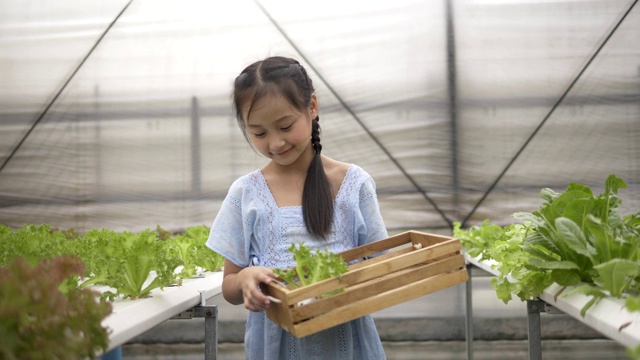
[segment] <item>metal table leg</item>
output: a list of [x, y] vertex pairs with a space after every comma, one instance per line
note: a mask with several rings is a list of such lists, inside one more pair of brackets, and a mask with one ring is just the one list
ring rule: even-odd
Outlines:
[[194, 308], [194, 317], [205, 317], [205, 360], [213, 360], [217, 359], [217, 346], [218, 342], [217, 327], [217, 318], [218, 310], [216, 305], [207, 305], [203, 306], [198, 306]]
[[218, 310], [217, 305], [206, 305], [205, 292], [204, 290], [199, 290], [201, 299], [201, 304], [190, 309], [173, 317], [173, 319], [191, 319], [195, 317], [205, 317], [205, 360], [217, 360], [218, 333], [217, 329], [218, 321], [217, 323]]
[[467, 266], [468, 276], [468, 280], [465, 284], [465, 293], [466, 297], [465, 304], [466, 309], [465, 314], [465, 332], [466, 344], [467, 360], [473, 360], [473, 322], [472, 299], [472, 282], [471, 269], [472, 265], [468, 264]]
[[540, 300], [528, 300], [527, 303], [528, 327], [528, 340], [529, 360], [542, 360], [541, 340], [541, 336], [540, 313], [545, 311], [545, 303]]
[[175, 316], [171, 319], [191, 319], [197, 317], [205, 317], [205, 355], [204, 360], [217, 360], [218, 333], [217, 328], [218, 323], [217, 320], [218, 310], [217, 305], [199, 305]]

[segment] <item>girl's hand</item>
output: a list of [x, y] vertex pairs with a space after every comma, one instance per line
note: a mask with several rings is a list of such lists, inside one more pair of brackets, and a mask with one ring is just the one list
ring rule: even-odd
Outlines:
[[271, 302], [266, 295], [262, 293], [259, 287], [261, 283], [268, 284], [276, 277], [271, 269], [260, 266], [239, 267], [225, 258], [224, 271], [224, 278], [222, 284], [222, 292], [225, 299], [232, 304], [237, 305], [243, 304], [245, 308], [251, 311], [259, 312], [269, 308], [271, 306]]
[[260, 266], [252, 266], [250, 267], [244, 268], [236, 274], [238, 286], [241, 290], [245, 308], [251, 311], [260, 312], [270, 308], [271, 303], [267, 296], [261, 292], [259, 285], [262, 283], [267, 284], [271, 282], [275, 277], [275, 276], [272, 270], [268, 268]]

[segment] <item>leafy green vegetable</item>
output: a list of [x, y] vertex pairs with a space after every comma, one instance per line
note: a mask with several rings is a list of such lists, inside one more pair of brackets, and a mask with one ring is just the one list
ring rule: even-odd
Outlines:
[[[120, 295], [132, 298], [146, 297], [154, 288], [162, 288], [174, 284], [177, 280], [173, 270], [180, 264], [177, 258], [167, 257], [163, 244], [156, 237], [156, 233], [146, 230], [139, 233], [123, 232], [117, 232], [105, 229], [94, 229], [87, 232], [79, 243], [77, 249], [78, 255], [85, 260], [87, 267], [87, 280], [83, 285], [103, 284], [115, 288], [117, 292], [109, 291], [104, 292], [104, 296], [112, 298]], [[146, 281], [153, 278], [148, 284]]]
[[348, 270], [347, 265], [342, 256], [332, 253], [325, 249], [311, 252], [310, 248], [303, 243], [291, 244], [288, 250], [292, 254], [297, 266], [293, 268], [284, 270], [280, 269], [274, 269], [274, 273], [279, 276], [289, 284], [295, 287], [300, 287], [315, 283], [336, 276], [340, 278]]
[[473, 226], [466, 231], [461, 230], [461, 222], [454, 222], [453, 235], [459, 239], [469, 255], [475, 258], [478, 257], [482, 260], [488, 260], [492, 258], [489, 252], [487, 251], [497, 239], [501, 238], [504, 230], [498, 225], [489, 224], [489, 220], [485, 220], [481, 226]]
[[617, 258], [619, 259], [612, 259], [604, 263], [599, 264], [594, 267], [599, 275], [596, 279], [596, 283], [609, 291], [611, 296], [618, 297], [622, 296], [624, 290], [628, 288], [640, 272], [639, 271], [639, 264], [637, 261], [633, 261]]
[[0, 224], [0, 265], [5, 264], [17, 257], [22, 257], [30, 264], [35, 264], [44, 259], [67, 254], [77, 255], [83, 260], [86, 270], [83, 274], [64, 280], [64, 286], [69, 288], [78, 287], [79, 279], [82, 287], [98, 284], [109, 286], [113, 289], [103, 293], [103, 297], [112, 299], [118, 296], [136, 298], [148, 296], [152, 290], [180, 283], [182, 279], [189, 278], [196, 274], [198, 268], [210, 271], [220, 271], [224, 258], [206, 247], [209, 229], [204, 226], [188, 227], [183, 234], [174, 235], [158, 227], [155, 231], [145, 230], [138, 233], [126, 232], [117, 232], [105, 229], [92, 229], [83, 234], [79, 234], [72, 230], [62, 231], [46, 225], [26, 225], [14, 231], [6, 226]]
[[491, 281], [499, 298], [506, 302], [511, 299], [511, 294], [516, 294], [523, 300], [538, 296], [552, 281], [564, 286], [576, 286], [570, 293], [580, 293], [593, 298], [582, 310], [583, 315], [594, 303], [607, 296], [627, 297], [626, 305], [629, 311], [640, 311], [640, 254], [640, 212], [621, 217], [617, 208], [623, 203], [617, 192], [626, 187], [625, 181], [611, 174], [605, 182], [604, 191], [596, 197], [588, 186], [570, 183], [564, 193], [557, 193], [550, 189], [541, 189], [540, 196], [544, 200], [539, 210], [529, 213], [515, 213], [514, 217], [523, 221], [522, 225], [513, 224], [503, 227], [489, 224], [487, 220], [481, 225], [462, 230], [459, 223], [454, 223], [453, 235], [460, 239], [468, 254], [483, 260], [496, 260], [500, 275]]
[[[178, 283], [183, 279], [193, 275], [198, 267], [208, 271], [220, 271], [224, 260], [222, 256], [205, 247], [209, 229], [204, 226], [188, 227], [183, 234], [174, 235], [159, 228], [155, 231], [145, 230], [139, 233], [110, 231], [105, 229], [92, 229], [83, 234], [70, 230], [53, 229], [50, 225], [27, 225], [15, 230], [0, 224], [0, 315], [0, 359], [58, 358], [93, 358], [97, 349], [105, 350], [108, 343], [107, 331], [100, 327], [102, 321], [111, 311], [111, 305], [106, 300], [113, 300], [117, 296], [136, 298], [148, 296], [152, 290]], [[88, 285], [103, 284], [113, 289], [100, 294], [89, 289]], [[184, 272], [175, 273], [180, 266]]]
[[193, 277], [197, 272], [199, 268], [209, 271], [220, 271], [224, 263], [224, 257], [209, 249], [206, 245], [210, 229], [202, 225], [200, 226], [194, 226], [186, 228], [184, 234], [171, 237], [166, 240], [166, 249], [168, 256], [177, 254], [182, 264], [182, 268], [178, 276], [183, 279]]
[[[531, 255], [528, 253], [536, 253], [541, 251], [536, 247], [523, 247], [524, 240], [530, 231], [530, 224], [513, 224], [503, 227], [484, 221], [480, 226], [473, 226], [466, 230], [462, 230], [460, 222], [454, 222], [453, 236], [459, 239], [467, 252], [470, 256], [477, 257], [481, 260], [495, 260], [496, 262], [492, 267], [498, 271], [498, 276], [491, 280], [491, 285], [496, 291], [497, 297], [507, 304], [512, 298], [512, 294], [516, 295], [523, 301], [527, 300], [538, 295], [547, 287], [553, 283], [549, 272], [536, 271], [527, 263]], [[538, 255], [546, 261], [555, 260], [555, 258]]]
[[64, 256], [42, 261], [35, 266], [29, 265], [24, 259], [19, 257], [0, 268], [0, 331], [1, 339], [0, 345], [0, 359], [39, 359], [48, 358], [71, 359], [94, 358], [98, 349], [106, 350], [108, 345], [108, 332], [101, 324], [102, 320], [112, 312], [111, 303], [99, 300], [96, 292], [85, 289], [69, 288], [66, 293], [60, 290], [61, 283], [67, 278], [80, 275], [84, 272], [82, 261], [74, 256]]
[[38, 263], [43, 259], [51, 258], [63, 254], [72, 252], [70, 247], [70, 243], [67, 239], [64, 233], [55, 230], [46, 224], [37, 226], [28, 224], [14, 231], [10, 228], [4, 225], [0, 225], [0, 265], [7, 264], [12, 261], [15, 257], [20, 256], [30, 265], [34, 265]]
[[[474, 226], [462, 231], [460, 223], [454, 223], [453, 234], [460, 240], [468, 254], [481, 260], [495, 260], [499, 275], [490, 281], [498, 297], [506, 303], [516, 294], [522, 301], [539, 296], [553, 281], [562, 286], [574, 286], [563, 295], [581, 294], [591, 298], [581, 309], [581, 316], [585, 316], [586, 312], [601, 299], [612, 296], [626, 298], [625, 305], [629, 312], [640, 312], [640, 212], [621, 216], [618, 209], [622, 202], [617, 192], [626, 187], [625, 181], [611, 174], [607, 179], [602, 193], [595, 196], [588, 186], [570, 183], [564, 193], [557, 193], [550, 189], [542, 189], [540, 193], [543, 203], [539, 209], [531, 213], [517, 213], [513, 216], [522, 221], [523, 225], [512, 224], [502, 227], [490, 224], [487, 219], [479, 226]], [[640, 360], [640, 347], [626, 349], [627, 353], [636, 360]]]
[[[530, 246], [534, 244], [546, 244], [539, 249], [544, 253], [557, 259], [552, 265], [536, 262], [534, 257], [528, 263], [541, 270], [551, 270], [552, 279], [560, 285], [597, 284], [611, 296], [620, 297], [626, 292], [635, 293], [640, 292], [640, 259], [637, 254], [640, 246], [639, 226], [640, 212], [622, 218], [617, 209], [622, 202], [618, 195], [619, 190], [626, 187], [625, 181], [611, 174], [606, 180], [604, 192], [595, 197], [589, 188], [580, 184], [570, 184], [564, 193], [558, 194], [547, 188], [541, 195], [546, 201], [539, 210], [532, 213], [518, 213], [513, 216], [520, 219], [531, 221], [534, 232], [525, 241], [524, 246]], [[593, 296], [592, 292], [583, 287], [579, 288], [585, 290], [585, 295]], [[563, 269], [557, 268], [562, 263]]]

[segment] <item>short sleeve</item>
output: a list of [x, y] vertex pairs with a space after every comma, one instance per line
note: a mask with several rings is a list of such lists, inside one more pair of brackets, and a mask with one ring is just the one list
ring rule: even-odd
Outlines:
[[242, 177], [233, 183], [229, 190], [215, 219], [214, 219], [206, 245], [210, 248], [238, 266], [243, 267], [249, 266], [252, 255], [253, 224], [255, 223], [256, 213], [255, 203], [251, 201], [251, 197], [248, 193], [249, 189], [243, 184]]
[[358, 237], [358, 246], [382, 239], [387, 238], [388, 234], [383, 220], [380, 211], [379, 203], [377, 198], [375, 181], [368, 175], [362, 184], [359, 193], [359, 216], [356, 216], [356, 225]]

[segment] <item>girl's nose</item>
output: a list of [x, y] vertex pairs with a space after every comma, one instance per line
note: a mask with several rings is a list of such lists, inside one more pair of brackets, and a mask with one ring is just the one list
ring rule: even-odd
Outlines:
[[279, 136], [275, 135], [270, 138], [269, 146], [272, 152], [276, 153], [280, 150], [285, 146], [285, 142], [283, 138]]

